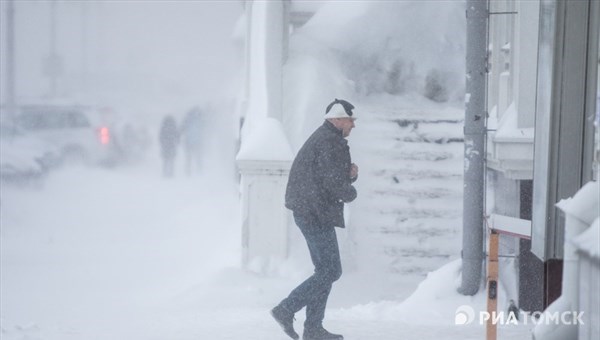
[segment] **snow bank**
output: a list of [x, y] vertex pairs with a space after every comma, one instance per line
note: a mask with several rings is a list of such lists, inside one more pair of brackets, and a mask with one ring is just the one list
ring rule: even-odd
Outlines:
[[[459, 294], [457, 290], [461, 281], [461, 260], [455, 260], [435, 271], [428, 274], [427, 278], [419, 284], [418, 288], [409, 298], [402, 302], [392, 301], [374, 302], [336, 311], [341, 318], [348, 318], [366, 320], [400, 321], [404, 323], [416, 325], [454, 325], [456, 312], [459, 307], [465, 305], [472, 307], [476, 313], [482, 310], [486, 310], [486, 296], [483, 288], [476, 296], [466, 296]], [[499, 306], [504, 306], [507, 301], [502, 301], [506, 296], [501, 286]]]
[[43, 170], [40, 165], [36, 160], [42, 158], [48, 147], [42, 145], [34, 140], [26, 139], [19, 139], [11, 141], [0, 139], [0, 152], [2, 155], [0, 162], [3, 174], [10, 173], [41, 173]]

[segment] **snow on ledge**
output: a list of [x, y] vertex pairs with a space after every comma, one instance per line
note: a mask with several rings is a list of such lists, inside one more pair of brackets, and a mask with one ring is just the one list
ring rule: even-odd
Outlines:
[[600, 246], [599, 242], [600, 238], [600, 218], [598, 218], [593, 222], [592, 226], [572, 240], [573, 244], [577, 247], [579, 251], [588, 255], [597, 261], [600, 261]]
[[284, 132], [282, 124], [276, 119], [269, 117], [255, 121], [253, 129], [248, 132], [242, 142], [241, 148], [236, 158], [237, 161], [249, 161], [253, 160], [268, 161], [291, 161], [294, 156], [286, 136]]
[[500, 119], [494, 138], [494, 142], [528, 142], [533, 143], [534, 133], [534, 128], [518, 128], [517, 120], [518, 118], [518, 114], [514, 101], [504, 113]]
[[597, 219], [600, 214], [598, 204], [599, 200], [598, 198], [600, 189], [597, 182], [591, 181], [586, 184], [571, 198], [563, 199], [555, 205], [565, 213], [575, 217], [589, 225], [596, 219]]

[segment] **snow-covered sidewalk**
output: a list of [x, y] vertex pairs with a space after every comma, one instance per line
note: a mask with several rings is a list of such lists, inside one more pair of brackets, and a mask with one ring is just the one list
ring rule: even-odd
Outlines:
[[18, 188], [2, 185], [1, 277], [2, 339], [154, 339], [157, 330], [165, 330], [159, 338], [170, 338], [171, 325], [159, 322], [174, 298], [228, 267], [236, 267], [239, 259], [238, 204], [234, 185], [221, 180], [180, 178], [169, 182], [160, 178], [157, 172], [131, 170], [119, 173], [101, 170], [70, 169], [52, 174], [40, 190]]
[[[309, 259], [302, 244], [296, 244], [294, 257], [272, 272], [260, 275], [240, 268], [240, 235], [237, 192], [230, 178], [221, 178], [217, 175], [205, 178], [176, 178], [168, 182], [146, 169], [131, 169], [120, 172], [100, 170], [68, 169], [51, 175], [42, 189], [24, 189], [2, 186], [1, 287], [2, 339], [212, 339], [286, 339], [267, 311], [292, 288], [311, 272]], [[459, 262], [452, 263], [435, 273], [420, 287], [420, 292], [404, 303], [399, 296], [401, 277], [380, 270], [375, 257], [371, 268], [347, 269], [331, 295], [326, 326], [353, 339], [482, 339], [484, 332], [482, 325], [454, 326], [454, 312], [457, 305], [471, 304], [477, 308], [483, 304], [483, 295], [463, 297], [455, 293]], [[501, 328], [500, 338], [528, 339], [528, 326]], [[297, 328], [301, 329], [304, 316], [302, 312], [298, 314]]]

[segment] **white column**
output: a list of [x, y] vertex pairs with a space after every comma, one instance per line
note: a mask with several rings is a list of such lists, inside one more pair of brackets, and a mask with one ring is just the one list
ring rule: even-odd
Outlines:
[[252, 130], [246, 133], [240, 151], [237, 156], [237, 164], [241, 174], [242, 210], [242, 227], [243, 265], [259, 272], [263, 272], [287, 257], [288, 253], [288, 243], [289, 213], [285, 206], [285, 193], [289, 171], [293, 157], [292, 152], [280, 122], [273, 118], [265, 118], [254, 122]]
[[284, 206], [284, 197], [290, 165], [290, 161], [271, 161], [239, 160], [238, 165], [242, 178], [242, 230], [243, 264], [247, 266], [252, 264], [262, 269], [269, 266], [271, 262], [285, 259], [288, 254], [288, 213]]
[[236, 159], [241, 175], [241, 183], [243, 218], [243, 264], [254, 271], [265, 271], [272, 267], [272, 264], [287, 257], [288, 249], [288, 220], [289, 213], [284, 204], [285, 189], [293, 155], [280, 121], [282, 114], [282, 79], [284, 35], [288, 32], [285, 24], [284, 2], [257, 0], [248, 3], [247, 12], [248, 28], [247, 41], [247, 74], [248, 104], [245, 111], [245, 121], [241, 136], [241, 147]]

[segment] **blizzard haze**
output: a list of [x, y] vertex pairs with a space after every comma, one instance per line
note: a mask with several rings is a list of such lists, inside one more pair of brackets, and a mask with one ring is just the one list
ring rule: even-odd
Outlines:
[[[232, 105], [237, 89], [233, 79], [239, 71], [239, 54], [231, 36], [244, 7], [240, 1], [15, 1], [15, 91], [17, 104], [78, 104], [111, 113], [111, 142], [119, 140], [120, 157], [117, 163], [106, 166], [88, 166], [77, 163], [56, 166], [52, 160], [40, 166], [34, 159], [55, 149], [55, 145], [28, 132], [11, 137], [2, 126], [1, 243], [1, 339], [152, 339], [197, 338], [201, 330], [181, 331], [181, 319], [163, 319], [183, 312], [195, 300], [179, 297], [203, 282], [218, 268], [237, 266], [240, 258], [237, 190], [234, 172], [234, 140], [237, 126], [234, 122]], [[200, 107], [203, 119], [201, 135], [202, 163], [186, 175], [184, 151], [180, 143], [176, 152], [173, 178], [163, 178], [158, 136], [161, 120], [170, 113], [180, 125], [192, 107]], [[44, 74], [44, 61], [51, 53], [51, 15], [53, 5], [56, 12], [55, 52], [61, 57], [63, 67], [53, 90], [50, 78]], [[7, 0], [0, 2], [1, 104], [6, 105], [6, 22]], [[167, 333], [156, 329], [167, 325]], [[217, 260], [210, 254], [221, 253]]]
[[[38, 101], [51, 95], [50, 80], [44, 74], [43, 60], [51, 53], [51, 15], [53, 5], [56, 13], [56, 28], [55, 43], [56, 53], [63, 60], [63, 71], [58, 80], [55, 96], [88, 104], [108, 105], [139, 109], [162, 109], [183, 108], [220, 97], [234, 95], [230, 89], [232, 77], [237, 71], [236, 51], [231, 39], [235, 22], [243, 11], [242, 3], [235, 1], [55, 1], [15, 1], [16, 65], [16, 94], [21, 101]], [[2, 33], [2, 60], [6, 52], [6, 36]], [[3, 20], [6, 14], [7, 1], [1, 1]], [[3, 85], [6, 72], [2, 72]]]

